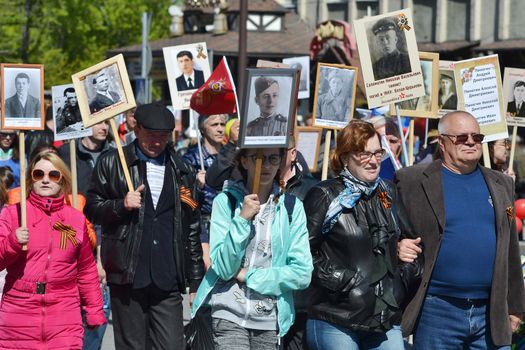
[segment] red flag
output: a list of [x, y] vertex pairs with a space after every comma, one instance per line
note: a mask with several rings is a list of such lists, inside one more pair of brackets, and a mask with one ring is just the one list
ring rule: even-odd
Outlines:
[[214, 70], [207, 81], [196, 91], [193, 94], [190, 101], [190, 108], [202, 115], [223, 114], [235, 113], [236, 100], [235, 87], [225, 57], [223, 58]]

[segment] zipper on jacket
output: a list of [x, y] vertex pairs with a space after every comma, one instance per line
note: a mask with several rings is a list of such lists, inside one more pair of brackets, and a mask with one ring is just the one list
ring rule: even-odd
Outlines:
[[[46, 264], [44, 269], [43, 280], [42, 282], [47, 283], [47, 273], [49, 268], [51, 256], [52, 244], [52, 237], [53, 227], [51, 220], [51, 216], [48, 216], [48, 220], [50, 225], [49, 243], [48, 247]], [[41, 337], [42, 343], [46, 343], [45, 330], [45, 323], [46, 325], [45, 318], [46, 314], [45, 291], [44, 294], [41, 294], [42, 315], [41, 330]]]

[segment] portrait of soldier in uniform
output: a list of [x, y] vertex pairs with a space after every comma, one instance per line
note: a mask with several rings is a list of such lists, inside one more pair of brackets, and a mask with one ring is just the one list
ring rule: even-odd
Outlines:
[[270, 77], [262, 76], [256, 79], [254, 84], [255, 90], [255, 102], [258, 106], [261, 114], [255, 119], [248, 123], [246, 130], [246, 136], [286, 136], [288, 118], [277, 112], [276, 111], [279, 101], [279, 85], [278, 81]]
[[376, 52], [378, 57], [372, 57], [372, 67], [375, 80], [379, 80], [411, 72], [411, 68], [409, 56], [407, 52], [407, 44], [403, 37], [404, 35], [396, 21], [396, 17], [388, 17], [379, 20], [374, 24], [371, 30], [375, 41]]
[[74, 88], [70, 87], [64, 90], [65, 104], [57, 110], [56, 119], [57, 125], [56, 129], [58, 133], [59, 132], [66, 128], [74, 125], [79, 122], [82, 122], [80, 111], [78, 104], [77, 96]]

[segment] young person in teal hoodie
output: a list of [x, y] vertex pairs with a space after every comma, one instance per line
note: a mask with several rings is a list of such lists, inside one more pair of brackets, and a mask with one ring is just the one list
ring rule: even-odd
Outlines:
[[313, 267], [309, 246], [305, 215], [302, 202], [281, 191], [278, 184], [278, 171], [285, 150], [276, 148], [262, 150], [263, 165], [259, 176], [260, 186], [258, 193], [252, 191], [257, 153], [257, 149], [244, 149], [240, 151], [237, 161], [243, 180], [225, 184], [224, 191], [215, 198], [212, 209], [210, 232], [210, 248], [211, 266], [199, 288], [193, 304], [192, 318], [203, 304], [207, 303], [211, 308], [213, 339], [216, 350], [257, 349], [275, 349], [294, 321], [293, 291], [308, 288]]

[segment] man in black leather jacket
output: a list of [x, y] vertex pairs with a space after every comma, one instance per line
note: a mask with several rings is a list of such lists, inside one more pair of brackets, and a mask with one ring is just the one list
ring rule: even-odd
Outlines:
[[110, 151], [101, 156], [93, 172], [92, 184], [87, 197], [86, 214], [92, 222], [102, 225], [102, 259], [110, 288], [116, 349], [184, 348], [183, 325], [181, 295], [189, 284], [192, 299], [204, 273], [199, 233], [200, 217], [196, 202], [192, 195], [195, 191], [193, 168], [178, 157], [168, 142], [174, 127], [174, 117], [163, 105], [149, 104], [137, 107], [135, 115], [138, 124], [135, 128], [136, 140], [123, 148], [124, 155], [134, 189], [128, 190], [117, 151]]

